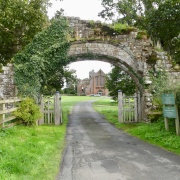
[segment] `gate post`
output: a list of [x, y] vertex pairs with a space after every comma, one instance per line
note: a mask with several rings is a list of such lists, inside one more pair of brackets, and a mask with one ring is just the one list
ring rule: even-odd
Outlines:
[[141, 107], [142, 102], [141, 99], [140, 93], [138, 90], [137, 95], [137, 109], [138, 107], [137, 111], [138, 115], [136, 116], [138, 117], [137, 121], [140, 122], [142, 121], [142, 114], [141, 110], [142, 112]]
[[60, 110], [60, 123], [62, 124], [63, 123], [62, 114], [62, 109], [61, 98], [61, 94], [59, 98]]
[[138, 112], [137, 113], [138, 110], [137, 105], [138, 105], [137, 101], [138, 103], [138, 97], [136, 92], [134, 95], [134, 114], [135, 122], [137, 122]]
[[60, 125], [60, 105], [59, 100], [60, 96], [59, 91], [57, 91], [54, 97], [54, 121], [55, 125]]
[[[3, 114], [0, 114], [0, 121], [0, 128], [3, 128], [4, 124], [5, 123], [2, 123], [1, 122], [3, 122], [3, 121], [5, 118], [5, 114], [1, 113]], [[1, 103], [3, 104], [0, 104], [0, 111], [6, 110], [5, 109], [5, 103]]]
[[123, 106], [122, 99], [123, 101], [122, 92], [121, 90], [118, 90], [118, 120], [119, 122], [123, 122]]
[[38, 124], [40, 125], [44, 124], [44, 97], [45, 96], [41, 95], [41, 99], [40, 108], [42, 115], [42, 117], [43, 118], [39, 119]]

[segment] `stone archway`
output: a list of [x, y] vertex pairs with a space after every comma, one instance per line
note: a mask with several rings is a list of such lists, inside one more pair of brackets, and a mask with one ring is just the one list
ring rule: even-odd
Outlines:
[[[149, 70], [156, 71], [160, 69], [166, 70], [173, 79], [180, 82], [180, 71], [174, 69], [172, 64], [171, 57], [165, 52], [159, 52], [153, 47], [153, 43], [147, 37], [137, 38], [138, 30], [135, 30], [125, 34], [117, 35], [116, 34], [110, 35], [100, 31], [102, 29], [95, 29], [90, 25], [90, 21], [82, 20], [78, 18], [72, 17], [66, 17], [69, 22], [69, 26], [72, 27], [73, 34], [70, 40], [70, 48], [68, 53], [69, 57], [69, 61], [68, 63], [85, 60], [98, 60], [108, 62], [119, 67], [130, 75], [134, 81], [136, 85], [137, 89], [140, 93], [140, 97], [139, 101], [142, 108], [141, 114], [142, 120], [146, 120], [146, 115], [151, 111], [152, 107], [152, 96], [148, 89], [148, 85], [152, 83], [152, 82], [149, 76]], [[1, 92], [3, 92], [2, 96], [8, 97], [12, 97], [14, 93], [14, 84], [12, 76], [13, 72], [8, 70], [12, 68], [10, 65], [4, 72], [4, 74], [0, 74], [0, 88]], [[100, 22], [96, 22], [97, 24]]]
[[70, 62], [82, 61], [87, 60], [98, 60], [106, 62], [118, 66], [127, 73], [131, 76], [135, 83], [138, 91], [140, 95], [139, 98], [139, 105], [141, 109], [140, 119], [146, 122], [147, 118], [147, 114], [151, 111], [152, 107], [152, 95], [149, 91], [148, 87], [152, 82], [149, 76], [149, 70], [156, 71], [163, 69], [167, 71], [172, 76], [180, 79], [180, 72], [176, 72], [173, 68], [170, 56], [165, 52], [158, 52], [153, 46], [151, 39], [143, 36], [140, 40], [137, 36], [139, 30], [135, 30], [129, 33], [124, 34], [120, 35], [109, 35], [103, 32], [99, 29], [95, 29], [90, 25], [90, 21], [82, 20], [78, 18], [72, 17], [67, 17], [70, 25], [73, 29], [74, 37], [73, 35], [74, 40], [71, 44], [69, 52], [68, 51]]
[[70, 62], [82, 61], [89, 60], [97, 60], [107, 62], [116, 66], [118, 66], [127, 73], [131, 76], [135, 83], [137, 88], [137, 93], [141, 95], [138, 96], [139, 107], [139, 111], [138, 109], [139, 115], [139, 119], [144, 119], [145, 117], [144, 111], [145, 113], [144, 106], [145, 108], [143, 96], [144, 92], [143, 84], [141, 84], [143, 77], [143, 65], [134, 57], [132, 52], [131, 51], [126, 49], [124, 51], [123, 47], [116, 44], [115, 45], [111, 43], [105, 42], [96, 41], [94, 42], [76, 42], [71, 44], [69, 52], [69, 56]]

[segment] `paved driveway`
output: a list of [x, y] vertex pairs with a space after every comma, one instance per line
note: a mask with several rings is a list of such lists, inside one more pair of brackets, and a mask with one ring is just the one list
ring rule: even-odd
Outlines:
[[173, 154], [162, 149], [146, 143], [119, 130], [118, 130], [106, 121], [103, 116], [94, 111], [92, 107], [92, 102], [88, 101], [89, 102], [82, 102], [76, 105], [69, 117], [69, 122], [67, 132], [67, 146], [64, 155], [60, 173], [57, 178], [57, 180], [180, 180], [180, 156]]

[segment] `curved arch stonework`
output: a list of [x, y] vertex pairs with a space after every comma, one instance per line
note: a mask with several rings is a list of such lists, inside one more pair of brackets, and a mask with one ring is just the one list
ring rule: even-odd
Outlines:
[[107, 61], [112, 62], [110, 59], [115, 59], [122, 64], [123, 64], [128, 67], [131, 67], [135, 72], [139, 71], [143, 71], [143, 66], [141, 62], [136, 59], [136, 58], [131, 51], [132, 50], [127, 50], [123, 49], [124, 47], [116, 45], [117, 46], [108, 43], [106, 42], [95, 42], [89, 43], [91, 42], [87, 42], [85, 43], [75, 43], [70, 46], [70, 49], [68, 54], [71, 56], [76, 56], [80, 54], [85, 54], [90, 53], [95, 55], [95, 58], [97, 54], [97, 58], [101, 55], [108, 57]]
[[140, 119], [144, 119], [145, 115], [143, 112], [144, 112], [144, 103], [143, 96], [142, 96], [144, 92], [143, 86], [144, 85], [139, 82], [143, 79], [143, 72], [144, 68], [142, 62], [137, 60], [136, 58], [128, 47], [123, 47], [118, 45], [114, 45], [107, 42], [103, 42], [97, 41], [99, 42], [75, 42], [71, 44], [68, 54], [69, 56], [70, 62], [81, 61], [93, 59], [91, 60], [98, 60], [106, 62], [108, 62], [111, 64], [118, 66], [130, 75], [134, 81], [137, 87], [137, 92], [140, 92], [141, 96], [139, 100], [141, 105], [141, 109], [143, 109], [142, 114], [138, 116]]
[[125, 47], [111, 44], [107, 42], [103, 42], [98, 41], [100, 42], [82, 42], [84, 43], [79, 42], [73, 43], [71, 44], [70, 49], [68, 53], [69, 57], [73, 62], [75, 61], [86, 60], [90, 60], [90, 59], [103, 61], [118, 66], [129, 74], [130, 74], [132, 78], [135, 82], [137, 86], [140, 90], [142, 90], [142, 86], [139, 81], [143, 78], [142, 76], [144, 68], [144, 64], [140, 61], [139, 61], [134, 57], [132, 52], [129, 49], [127, 52], [127, 46], [125, 51], [123, 48]]

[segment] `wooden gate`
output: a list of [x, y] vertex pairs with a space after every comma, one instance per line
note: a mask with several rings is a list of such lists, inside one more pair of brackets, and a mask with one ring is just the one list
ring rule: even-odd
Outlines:
[[39, 121], [39, 125], [46, 124], [53, 124], [58, 125], [62, 124], [62, 110], [61, 101], [61, 97], [59, 93], [60, 92], [55, 92], [57, 93], [53, 96], [55, 97], [47, 97], [42, 95], [41, 98], [41, 104], [40, 106], [42, 114], [43, 112], [43, 116]]
[[138, 117], [140, 120], [140, 113], [139, 115], [140, 109], [139, 98], [137, 93], [134, 94], [134, 96], [127, 96], [120, 91], [118, 93], [118, 118], [119, 122], [128, 123], [138, 122]]

